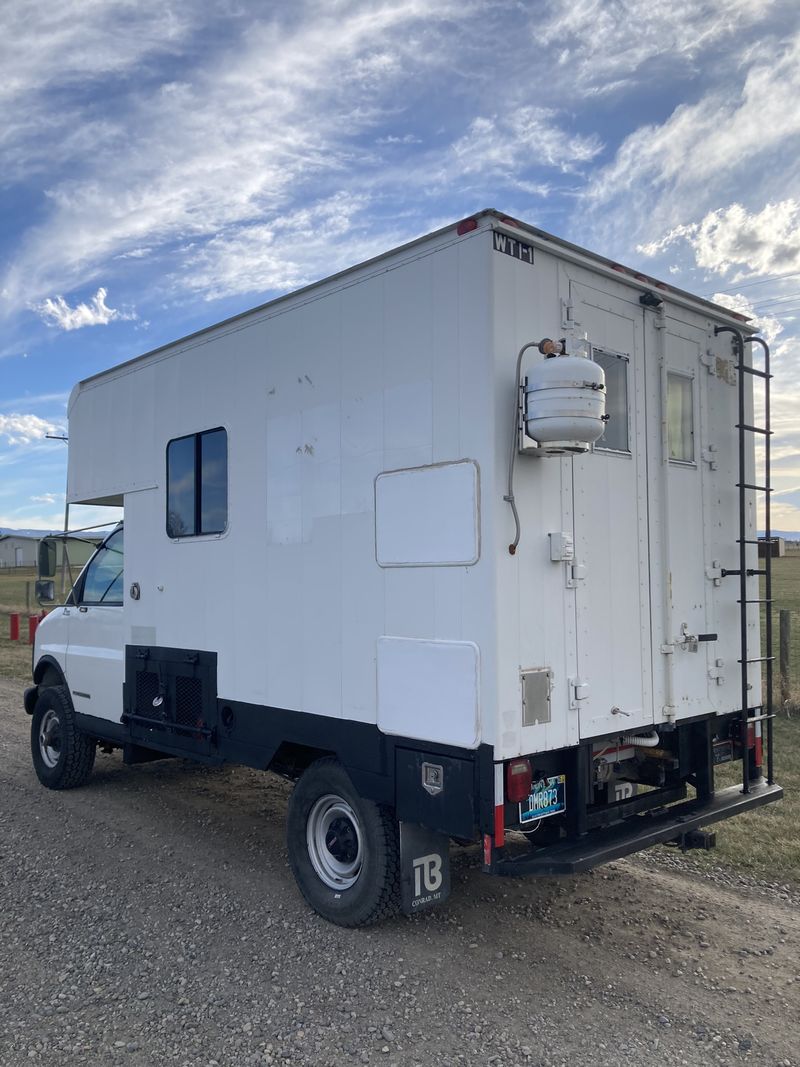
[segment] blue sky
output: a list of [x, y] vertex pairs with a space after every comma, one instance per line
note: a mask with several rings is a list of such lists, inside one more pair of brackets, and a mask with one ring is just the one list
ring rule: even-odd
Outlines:
[[76, 380], [491, 205], [593, 250], [754, 315], [775, 347], [774, 528], [800, 530], [800, 5], [776, 0], [589, 0], [473, 3], [469, 0], [294, 0], [293, 4], [230, 0], [210, 5], [199, 0], [64, 0], [56, 5], [3, 4], [0, 10], [0, 193], [0, 527], [58, 527], [63, 520], [66, 446], [43, 435], [65, 431], [67, 394]]

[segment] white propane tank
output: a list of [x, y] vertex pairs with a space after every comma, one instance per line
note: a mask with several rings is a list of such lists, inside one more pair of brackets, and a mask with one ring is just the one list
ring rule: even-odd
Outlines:
[[546, 454], [583, 453], [603, 434], [605, 426], [604, 416], [606, 400], [604, 372], [598, 364], [582, 356], [557, 355], [546, 358], [534, 367], [528, 377], [525, 389], [525, 417], [526, 433], [538, 443], [541, 451]]

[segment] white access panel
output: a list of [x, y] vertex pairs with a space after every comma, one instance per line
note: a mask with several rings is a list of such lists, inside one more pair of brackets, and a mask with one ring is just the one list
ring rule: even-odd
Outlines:
[[474, 565], [479, 557], [479, 487], [477, 463], [465, 461], [383, 473], [375, 479], [376, 557], [381, 567], [397, 566]]
[[384, 637], [378, 641], [378, 725], [384, 732], [423, 740], [472, 748], [476, 747], [480, 739], [479, 692], [479, 648], [472, 642], [438, 641]]

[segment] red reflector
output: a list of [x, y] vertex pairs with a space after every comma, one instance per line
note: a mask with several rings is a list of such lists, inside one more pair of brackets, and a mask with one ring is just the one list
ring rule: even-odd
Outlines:
[[520, 803], [530, 795], [532, 780], [532, 770], [530, 761], [525, 757], [507, 762], [506, 768], [506, 799], [512, 803]]
[[457, 235], [463, 235], [478, 228], [478, 221], [474, 218], [470, 218], [464, 220], [457, 225]]

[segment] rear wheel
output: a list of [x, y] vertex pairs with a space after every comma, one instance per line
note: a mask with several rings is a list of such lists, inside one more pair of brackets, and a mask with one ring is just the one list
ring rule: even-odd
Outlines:
[[341, 926], [352, 927], [370, 924], [395, 914], [399, 908], [400, 899], [398, 826], [392, 811], [359, 796], [343, 767], [334, 758], [324, 758], [310, 765], [296, 785], [289, 802], [287, 831], [289, 860], [298, 885], [307, 902], [323, 917]]
[[49, 789], [67, 789], [83, 785], [91, 774], [96, 754], [96, 742], [77, 727], [74, 711], [68, 689], [64, 685], [41, 689], [35, 706], [31, 724], [31, 745], [34, 768], [41, 783]]

